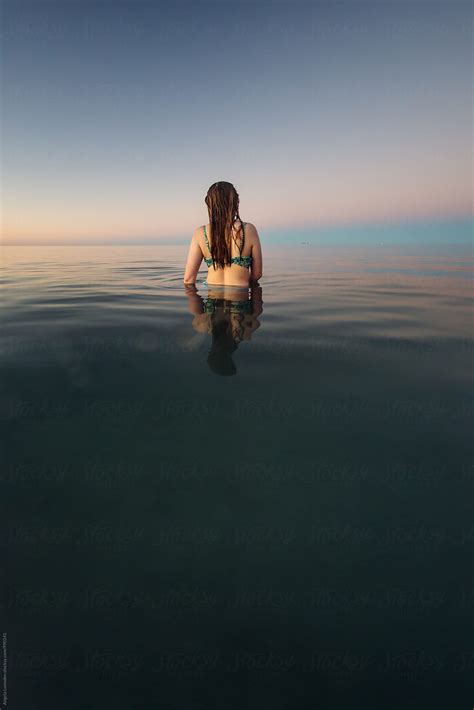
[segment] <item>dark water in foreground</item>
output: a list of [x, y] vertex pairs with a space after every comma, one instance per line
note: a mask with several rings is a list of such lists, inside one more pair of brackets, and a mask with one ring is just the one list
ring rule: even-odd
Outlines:
[[473, 681], [472, 501], [474, 470], [472, 438], [472, 259], [469, 253], [408, 249], [267, 249], [261, 290], [226, 300], [202, 287], [186, 292], [181, 283], [184, 247], [14, 248], [3, 248], [1, 415], [4, 433], [1, 497], [10, 511], [2, 516], [2, 548], [9, 561], [3, 600], [8, 622], [8, 704], [12, 709], [279, 709], [471, 708]]

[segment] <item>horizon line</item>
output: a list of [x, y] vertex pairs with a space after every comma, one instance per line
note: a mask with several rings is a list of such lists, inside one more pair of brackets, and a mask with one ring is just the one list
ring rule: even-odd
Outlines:
[[[290, 224], [282, 226], [258, 229], [263, 242], [264, 240], [263, 233], [272, 234], [280, 236], [286, 232], [291, 231], [296, 234], [312, 231], [316, 233], [336, 231], [343, 229], [354, 230], [411, 226], [420, 226], [451, 224], [468, 224], [474, 228], [474, 213], [462, 215], [407, 216], [371, 221], [346, 221], [295, 226]], [[10, 238], [0, 239], [0, 246], [80, 246], [171, 245], [189, 244], [190, 235], [181, 233], [174, 236], [166, 236], [162, 237], [143, 235], [132, 236], [128, 235], [114, 237], [94, 236], [81, 236], [70, 238], [46, 239], [18, 238], [17, 240]]]

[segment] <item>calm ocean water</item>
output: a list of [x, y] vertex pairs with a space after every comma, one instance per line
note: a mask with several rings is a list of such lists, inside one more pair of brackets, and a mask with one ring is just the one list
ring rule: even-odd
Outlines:
[[1, 499], [9, 504], [2, 520], [3, 551], [8, 563], [3, 603], [8, 618], [9, 706], [13, 709], [272, 709], [447, 708], [472, 706], [473, 667], [472, 594], [473, 393], [472, 252], [467, 248], [391, 246], [336, 248], [298, 245], [294, 248], [264, 247], [265, 275], [255, 292], [214, 292], [201, 283], [187, 291], [181, 283], [186, 247], [5, 247], [2, 251], [1, 414], [4, 433]]

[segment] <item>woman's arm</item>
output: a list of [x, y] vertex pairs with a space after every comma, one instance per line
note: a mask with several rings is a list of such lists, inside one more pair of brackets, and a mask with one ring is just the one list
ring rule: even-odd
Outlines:
[[198, 240], [198, 236], [200, 228], [197, 228], [194, 232], [191, 239], [184, 275], [183, 282], [186, 284], [191, 284], [195, 283], [198, 271], [202, 262], [203, 256]]
[[252, 263], [250, 271], [250, 285], [257, 285], [258, 281], [262, 276], [263, 270], [263, 262], [261, 245], [257, 229], [251, 224], [253, 234], [252, 235]]

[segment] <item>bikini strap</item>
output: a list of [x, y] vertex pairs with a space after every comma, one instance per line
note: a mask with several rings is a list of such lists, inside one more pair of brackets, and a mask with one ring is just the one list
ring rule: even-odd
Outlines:
[[211, 253], [211, 249], [209, 243], [206, 231], [206, 227], [204, 224], [204, 234], [207, 247], [208, 247], [209, 253]]

